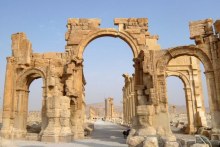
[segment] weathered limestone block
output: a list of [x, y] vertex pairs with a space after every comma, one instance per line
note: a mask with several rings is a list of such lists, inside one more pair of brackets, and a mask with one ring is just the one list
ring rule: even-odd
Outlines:
[[140, 115], [146, 115], [150, 116], [154, 115], [155, 112], [154, 107], [153, 105], [139, 105], [137, 108], [137, 113]]
[[[150, 143], [154, 145], [159, 144], [155, 142], [155, 139], [148, 139], [148, 137], [151, 137], [156, 135], [156, 130], [153, 126], [153, 115], [155, 114], [154, 107], [153, 105], [141, 105], [137, 106], [137, 111], [139, 126], [138, 124], [137, 129], [132, 129], [132, 130], [129, 134], [128, 138], [127, 139], [127, 144], [131, 146], [138, 147], [142, 145], [143, 146], [144, 141], [149, 142], [147, 143], [151, 142], [153, 143]], [[146, 142], [145, 145], [147, 145]]]
[[217, 34], [220, 33], [220, 20], [216, 20], [214, 24], [215, 30], [215, 31]]
[[12, 40], [12, 55], [17, 58], [17, 63], [21, 65], [29, 65], [31, 62], [32, 50], [32, 46], [30, 42], [27, 38], [25, 33], [15, 33], [17, 34], [13, 34], [11, 38]]
[[55, 74], [56, 76], [56, 70], [54, 65], [49, 65], [47, 73], [48, 74], [47, 78], [48, 77], [47, 81], [48, 79], [48, 86], [50, 87], [54, 87], [56, 84], [56, 79]]
[[73, 18], [69, 18], [68, 21], [67, 25], [68, 31], [66, 33], [65, 38], [67, 42], [67, 45], [66, 50], [70, 50], [67, 48], [71, 48], [67, 46], [69, 46], [78, 45], [91, 31], [99, 29], [100, 21], [99, 19], [83, 19]]
[[179, 144], [176, 142], [165, 142], [165, 146], [163, 147], [179, 147]]
[[189, 25], [190, 27], [190, 37], [191, 39], [195, 39], [197, 37], [202, 36], [202, 37], [211, 35], [212, 33], [213, 35], [213, 30], [212, 26], [213, 22], [212, 19], [204, 19], [206, 20], [192, 21], [191, 21]]
[[133, 136], [135, 137], [128, 138], [126, 142], [129, 146], [130, 147], [142, 147], [143, 145], [143, 140], [144, 142], [145, 138], [141, 136]]
[[61, 97], [48, 97], [47, 100], [47, 110], [48, 124], [46, 128], [43, 133], [42, 139], [43, 141], [56, 142], [63, 141], [68, 142], [72, 140], [72, 135], [70, 127], [70, 100], [68, 97], [64, 96], [59, 96]]
[[72, 136], [72, 135], [70, 127], [70, 98], [65, 96], [63, 96], [60, 100], [61, 105], [60, 114], [60, 121], [61, 129], [60, 136], [69, 136], [70, 141]]
[[114, 19], [114, 23], [115, 25], [119, 25], [123, 24], [125, 26], [122, 28], [127, 29], [134, 30], [138, 31], [135, 29], [141, 29], [139, 28], [146, 30], [148, 30], [148, 19], [146, 18], [116, 18]]
[[75, 18], [69, 18], [68, 21], [67, 25], [71, 25], [72, 29], [77, 29], [75, 30], [82, 29], [82, 30], [91, 29], [98, 28], [100, 24], [100, 19], [94, 19], [96, 18], [92, 19], [87, 19], [79, 18], [81, 19]]
[[159, 147], [157, 137], [147, 137], [143, 143], [143, 147]]

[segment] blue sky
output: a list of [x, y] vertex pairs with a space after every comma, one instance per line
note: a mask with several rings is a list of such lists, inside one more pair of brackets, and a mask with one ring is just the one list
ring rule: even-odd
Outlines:
[[[67, 18], [101, 18], [101, 27], [115, 27], [112, 19], [123, 17], [147, 17], [149, 20], [149, 32], [160, 36], [159, 42], [162, 48], [174, 47], [179, 45], [194, 44], [189, 38], [189, 32], [188, 25], [189, 21], [203, 19], [207, 18], [220, 19], [219, 12], [220, 0], [186, 0], [182, 1], [174, 0], [169, 0], [165, 1], [159, 0], [150, 1], [142, 0], [113, 0], [109, 1], [97, 0], [79, 0], [81, 1], [71, 0], [23, 0], [16, 1], [10, 0], [0, 0], [0, 50], [1, 54], [0, 59], [0, 92], [1, 102], [3, 95], [4, 79], [6, 63], [6, 57], [11, 55], [11, 34], [18, 32], [25, 32], [32, 43], [34, 52], [63, 52], [66, 44], [64, 37], [66, 30], [66, 26]], [[87, 82], [87, 100], [89, 103], [103, 101], [104, 97], [110, 96], [115, 97], [117, 104], [122, 100], [121, 90], [123, 82], [122, 73], [133, 73], [132, 61], [132, 52], [125, 42], [119, 39], [105, 37], [93, 41], [88, 45], [84, 54], [85, 63], [85, 74]], [[38, 80], [33, 82], [30, 89], [30, 104], [34, 103], [33, 107], [41, 105], [41, 93], [38, 88], [42, 83]], [[169, 91], [182, 91], [181, 87], [180, 90], [168, 90], [170, 97], [175, 94]], [[178, 85], [174, 81], [171, 85]], [[113, 53], [117, 50], [118, 54]]]

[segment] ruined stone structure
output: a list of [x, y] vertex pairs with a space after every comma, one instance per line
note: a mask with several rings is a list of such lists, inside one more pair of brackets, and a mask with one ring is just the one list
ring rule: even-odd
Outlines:
[[171, 107], [171, 111], [170, 109], [171, 113], [175, 114], [176, 112], [176, 107], [177, 106], [173, 105]]
[[114, 116], [114, 105], [113, 101], [114, 99], [110, 97], [108, 98], [106, 98], [105, 101], [105, 120], [112, 120]]
[[[200, 62], [198, 59], [192, 56], [182, 56], [171, 60], [168, 65], [167, 69], [166, 70], [166, 77], [171, 76], [175, 76], [179, 78], [183, 82], [186, 100], [186, 104], [188, 117], [188, 127], [186, 131], [186, 133], [187, 133], [191, 134], [196, 132], [198, 128], [202, 127], [206, 127], [207, 125], [205, 114], [204, 98], [203, 95], [201, 79]], [[123, 76], [125, 79], [125, 85], [123, 88], [123, 94], [124, 118], [124, 123], [130, 125], [132, 121], [131, 121], [134, 116], [136, 116], [135, 111], [135, 101], [136, 97], [135, 99], [134, 80], [134, 74], [132, 78], [128, 75], [124, 74]]]
[[98, 117], [97, 110], [93, 107], [90, 106], [89, 109], [89, 118], [87, 119], [92, 120], [93, 120], [97, 118]]
[[[134, 88], [136, 117], [132, 121], [133, 132], [138, 132], [131, 135], [131, 140], [128, 140], [128, 144], [135, 144], [134, 137], [140, 138], [140, 143], [144, 144], [151, 138], [146, 134], [155, 134], [162, 137], [166, 142], [168, 146], [175, 143], [175, 138], [172, 133], [169, 126], [168, 103], [166, 84], [166, 77], [175, 74], [169, 74], [171, 60], [181, 56], [192, 56], [200, 60], [204, 65], [209, 97], [209, 104], [212, 116], [212, 139], [219, 139], [220, 129], [220, 66], [220, 38], [219, 34], [220, 30], [220, 20], [216, 21], [213, 29], [213, 21], [209, 19], [198, 21], [190, 22], [190, 38], [195, 40], [195, 45], [181, 46], [176, 47], [165, 50], [161, 50], [159, 45], [157, 44], [158, 36], [151, 35], [148, 31], [148, 19], [144, 18], [115, 18], [114, 23], [119, 27], [118, 29], [106, 28], [99, 28], [100, 20], [96, 19], [68, 19], [67, 26], [68, 30], [65, 36], [67, 42], [64, 53], [49, 53], [39, 54], [32, 51], [31, 44], [24, 33], [19, 33], [12, 35], [12, 56], [7, 58], [7, 66], [5, 84], [3, 114], [3, 125], [1, 131], [1, 135], [6, 138], [25, 138], [26, 132], [27, 110], [29, 86], [34, 79], [42, 78], [43, 82], [42, 107], [42, 127], [39, 139], [45, 141], [51, 141], [55, 142], [62, 141], [69, 141], [76, 138], [83, 138], [84, 134], [83, 129], [84, 115], [84, 90], [85, 80], [83, 74], [83, 51], [90, 42], [97, 38], [106, 36], [119, 37], [129, 45], [133, 53], [134, 69]], [[196, 97], [200, 88], [196, 87], [190, 87], [190, 81], [186, 87], [187, 98], [195, 98], [195, 107], [189, 109], [195, 109], [198, 116], [202, 118], [203, 103], [200, 98]], [[189, 99], [187, 103], [191, 103], [193, 99]], [[194, 93], [193, 88], [199, 89]], [[179, 77], [186, 78], [183, 76], [179, 74]]]

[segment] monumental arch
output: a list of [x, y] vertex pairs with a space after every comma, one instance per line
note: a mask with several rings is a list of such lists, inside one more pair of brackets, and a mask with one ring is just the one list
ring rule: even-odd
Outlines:
[[[220, 21], [215, 21], [213, 30], [213, 24], [212, 19], [190, 22], [190, 38], [195, 40], [195, 45], [183, 46], [173, 48], [166, 50], [161, 50], [157, 42], [159, 36], [151, 35], [148, 30], [148, 18], [115, 18], [114, 23], [118, 25], [118, 29], [104, 28], [99, 28], [100, 23], [100, 19], [82, 19], [70, 18], [67, 24], [68, 29], [65, 36], [67, 42], [64, 53], [45, 53], [41, 54], [33, 52], [30, 42], [24, 33], [12, 34], [12, 56], [7, 58], [7, 64], [5, 84], [3, 112], [3, 125], [1, 131], [1, 135], [6, 138], [26, 138], [26, 131], [28, 91], [29, 86], [34, 79], [43, 78], [42, 126], [39, 136], [39, 140], [55, 142], [63, 141], [67, 142], [76, 139], [84, 138], [84, 130], [83, 126], [84, 122], [85, 100], [84, 102], [85, 92], [84, 87], [86, 83], [83, 72], [83, 52], [88, 43], [97, 38], [105, 36], [118, 37], [125, 41], [131, 47], [134, 57], [134, 82], [133, 86], [134, 102], [133, 108], [135, 108], [132, 114], [136, 116], [131, 120], [133, 132], [137, 132], [141, 129], [146, 128], [145, 133], [145, 137], [149, 134], [162, 136], [168, 143], [176, 140], [172, 133], [169, 125], [168, 104], [166, 89], [166, 77], [170, 74], [176, 75], [176, 73], [169, 73], [167, 69], [169, 69], [169, 62], [173, 59], [182, 56], [193, 56], [199, 59], [204, 65], [208, 88], [210, 104], [210, 108], [212, 115], [212, 137], [219, 140], [220, 128], [220, 120], [218, 117], [220, 114], [220, 67], [219, 63], [220, 45], [219, 37], [220, 27]], [[128, 139], [128, 144], [132, 144], [132, 138], [135, 134], [131, 133]], [[186, 87], [187, 94], [191, 93], [190, 89]], [[148, 120], [146, 124], [140, 119]], [[202, 106], [195, 110], [202, 110]], [[143, 137], [140, 133], [138, 136]]]
[[[179, 78], [183, 83], [184, 87], [186, 103], [187, 114], [188, 118], [188, 126], [186, 130], [186, 133], [190, 133], [191, 134], [196, 132], [198, 128], [202, 127], [206, 127], [207, 125], [205, 114], [204, 98], [203, 96], [201, 79], [200, 64], [199, 59], [198, 61], [195, 57], [189, 56], [183, 56], [171, 60], [171, 63], [170, 61], [166, 70], [166, 77], [170, 76], [174, 76]], [[131, 125], [132, 121], [132, 118], [136, 116], [135, 111], [135, 96], [134, 83], [135, 83], [134, 79], [134, 75], [130, 76], [126, 74], [122, 75], [125, 79], [125, 84], [123, 88], [123, 100], [124, 124], [127, 125]], [[195, 102], [196, 99], [196, 104]]]

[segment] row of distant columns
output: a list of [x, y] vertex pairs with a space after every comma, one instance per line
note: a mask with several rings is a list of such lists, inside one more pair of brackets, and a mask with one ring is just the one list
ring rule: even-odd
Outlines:
[[136, 108], [135, 99], [134, 82], [134, 75], [130, 76], [126, 74], [123, 74], [123, 76], [125, 79], [125, 83], [123, 89], [123, 124], [127, 125], [131, 125], [132, 121], [132, 119], [136, 114]]
[[110, 98], [106, 98], [105, 101], [105, 120], [112, 120], [114, 116], [114, 109], [113, 98], [109, 97]]

